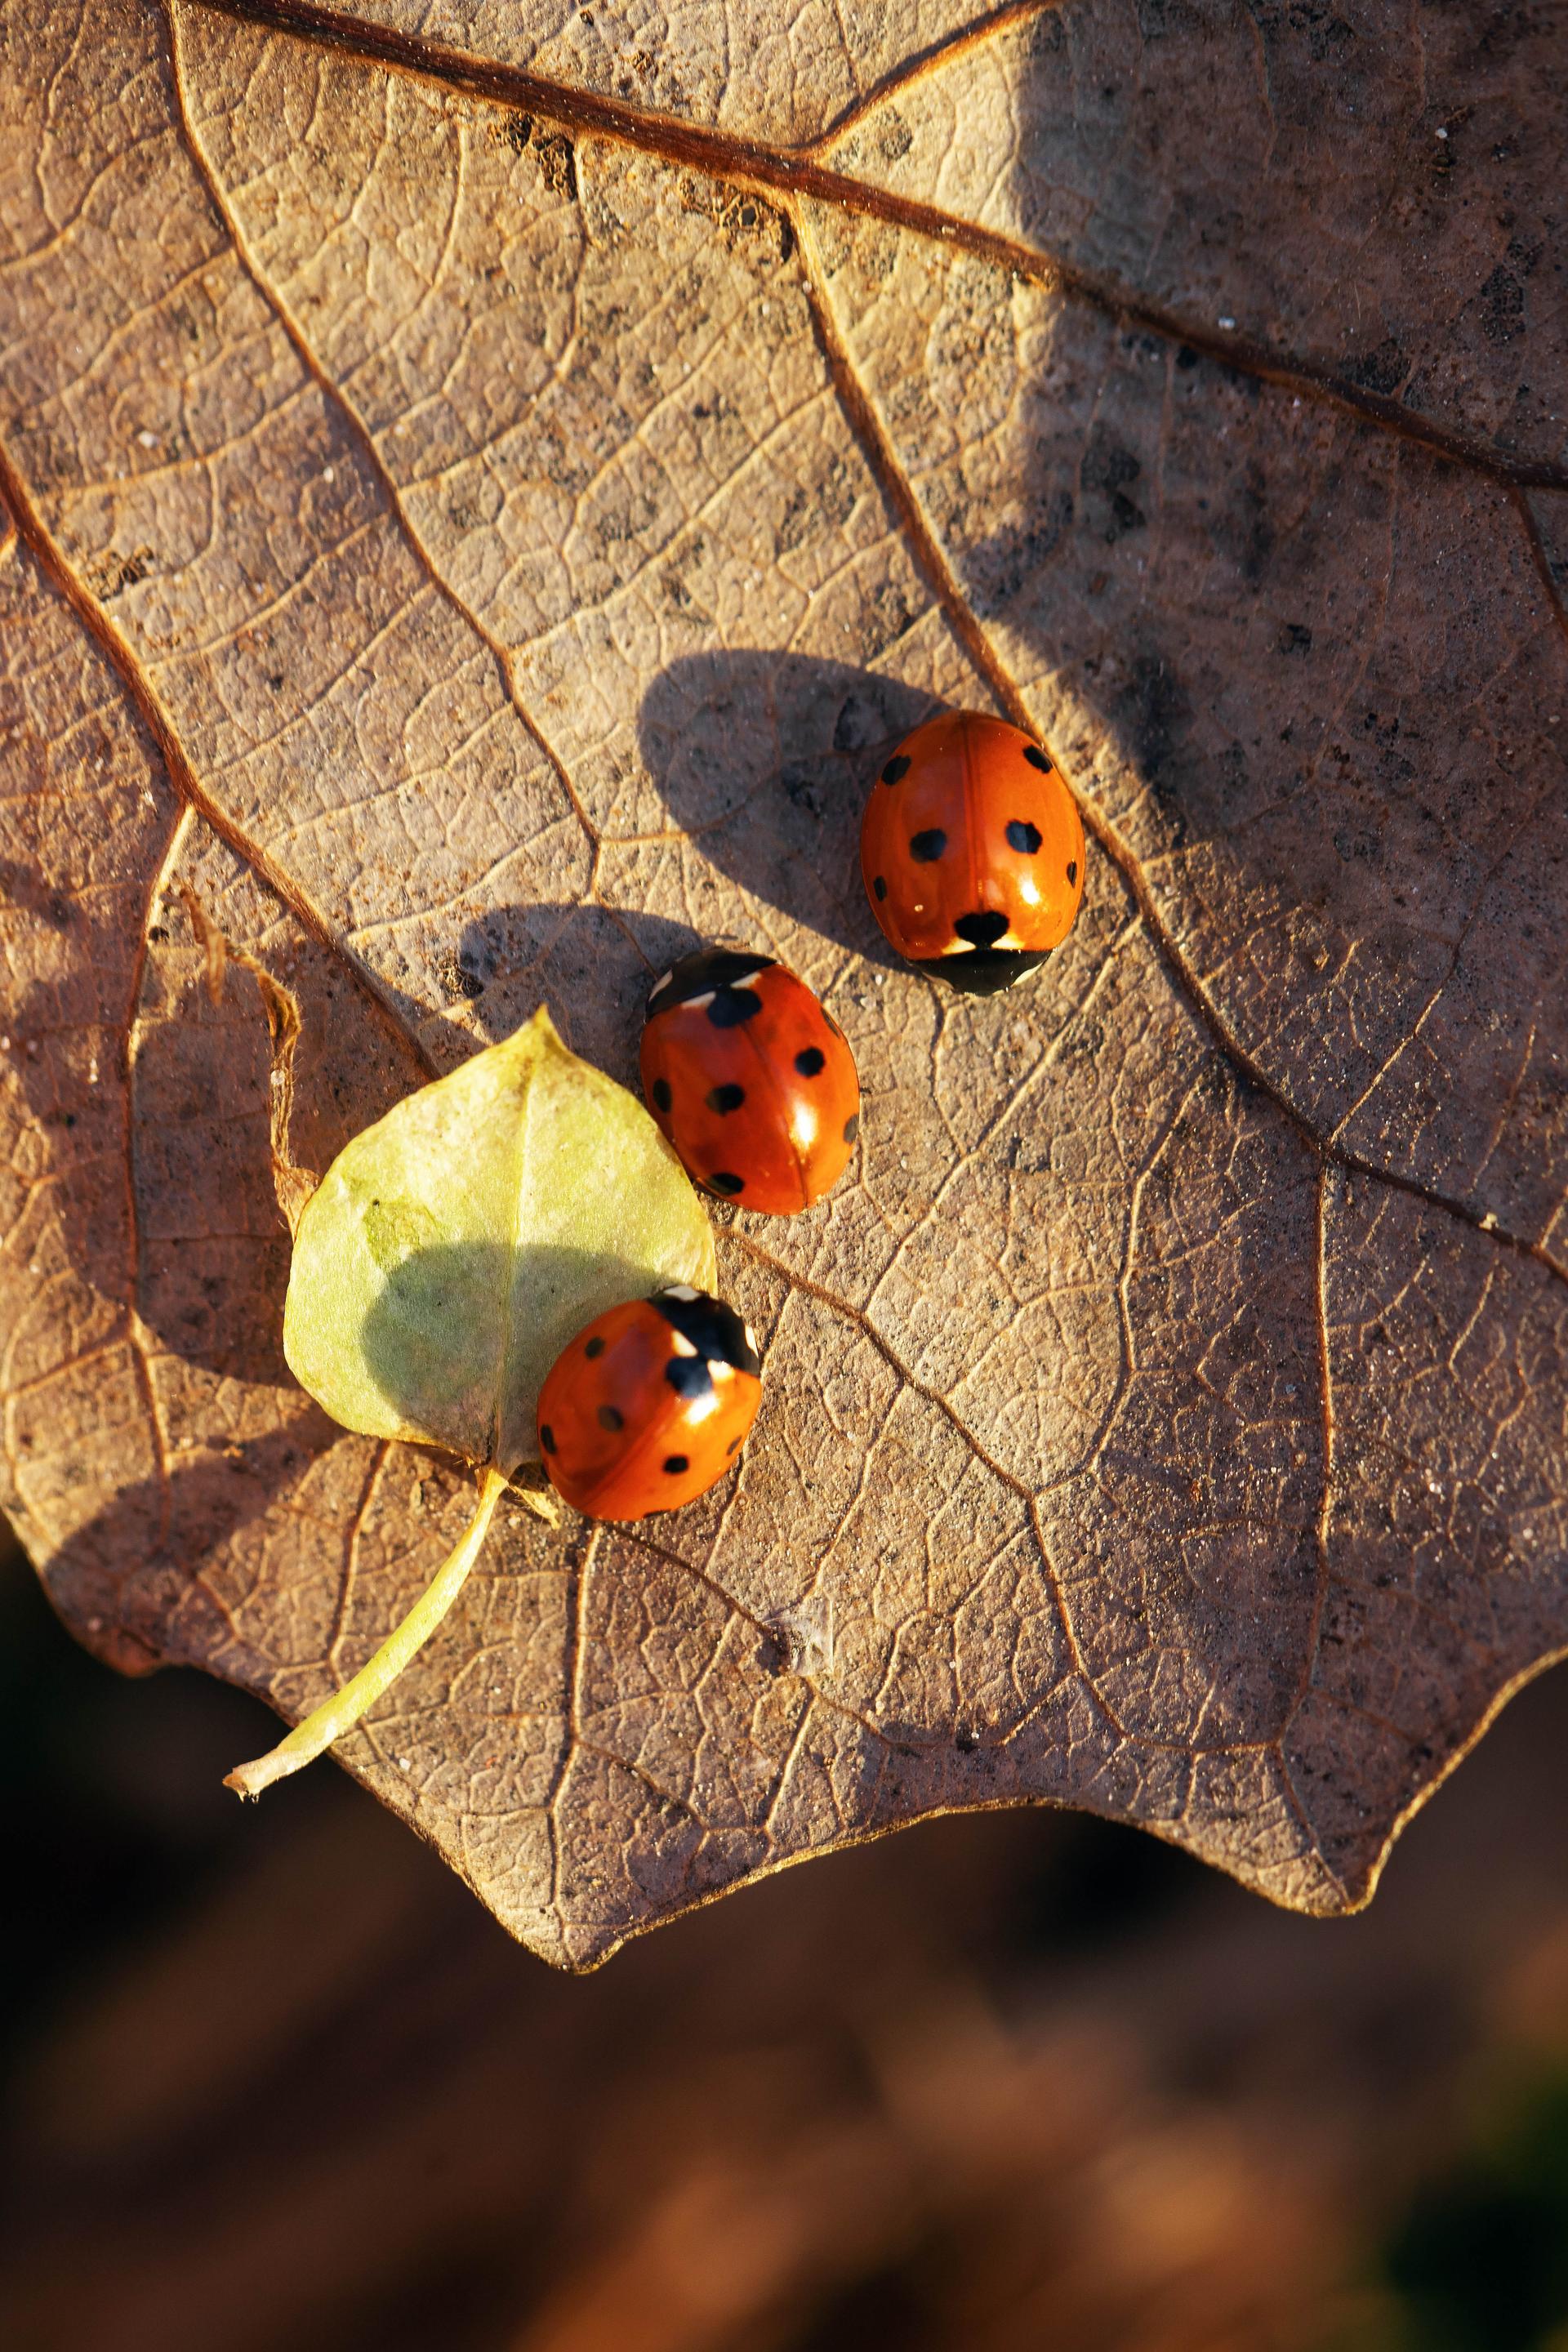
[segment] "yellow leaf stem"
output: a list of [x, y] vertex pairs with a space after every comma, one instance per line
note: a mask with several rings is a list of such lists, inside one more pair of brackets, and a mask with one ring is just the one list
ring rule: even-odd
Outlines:
[[484, 1472], [477, 1508], [464, 1534], [416, 1602], [364, 1666], [264, 1757], [238, 1767], [224, 1781], [244, 1797], [257, 1798], [263, 1789], [303, 1768], [350, 1729], [399, 1675], [444, 1619], [457, 1599], [479, 1554], [497, 1504], [508, 1481], [492, 1466]]

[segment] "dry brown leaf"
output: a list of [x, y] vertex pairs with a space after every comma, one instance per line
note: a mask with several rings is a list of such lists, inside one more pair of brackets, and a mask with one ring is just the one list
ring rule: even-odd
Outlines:
[[[1145, 5], [691, 10], [647, 27], [631, 9], [216, 6], [15, 2], [5, 44], [0, 359], [6, 994], [4, 1069], [5, 1498], [67, 1621], [121, 1666], [194, 1660], [301, 1715], [367, 1657], [452, 1542], [468, 1501], [453, 1465], [338, 1431], [287, 1380], [278, 1338], [289, 1247], [269, 1183], [268, 1031], [250, 976], [229, 961], [216, 1004], [191, 908], [299, 1001], [291, 1152], [313, 1169], [405, 1090], [549, 1003], [574, 1048], [630, 1079], [646, 976], [700, 938], [735, 933], [780, 952], [826, 996], [858, 1052], [867, 1110], [854, 1181], [788, 1224], [736, 1215], [720, 1242], [723, 1282], [772, 1345], [767, 1404], [732, 1487], [645, 1528], [554, 1534], [516, 1515], [433, 1644], [342, 1753], [537, 1952], [571, 1966], [747, 1875], [943, 1808], [1051, 1799], [1138, 1821], [1303, 1910], [1364, 1901], [1396, 1829], [1520, 1679], [1567, 1647], [1568, 645], [1553, 578], [1568, 567], [1568, 402], [1553, 56], [1534, 20], [1368, 6], [1354, 17]], [[886, 959], [855, 872], [859, 796], [881, 749], [941, 700], [1003, 708], [1050, 737], [1098, 841], [1079, 929], [1035, 983], [1002, 1001], [952, 1000]]]

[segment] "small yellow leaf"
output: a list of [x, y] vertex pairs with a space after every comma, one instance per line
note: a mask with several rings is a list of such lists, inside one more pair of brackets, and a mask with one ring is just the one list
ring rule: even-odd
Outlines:
[[519, 1032], [407, 1097], [344, 1148], [303, 1211], [296, 1236], [284, 1320], [284, 1354], [300, 1382], [344, 1426], [384, 1437], [437, 1444], [507, 1474], [536, 1454], [534, 1418], [539, 1386], [571, 1334], [608, 1306], [679, 1280], [711, 1289], [716, 1273], [712, 1233], [701, 1202], [644, 1108], [626, 1089], [569, 1052], [542, 1008]]

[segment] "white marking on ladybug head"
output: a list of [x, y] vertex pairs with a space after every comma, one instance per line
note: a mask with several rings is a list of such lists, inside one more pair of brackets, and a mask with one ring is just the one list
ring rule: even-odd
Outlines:
[[747, 1323], [743, 1328], [745, 1342], [750, 1349], [754, 1355], [759, 1352], [758, 1342], [753, 1328]]
[[687, 1302], [695, 1300], [700, 1295], [693, 1286], [684, 1284], [674, 1284], [667, 1286], [663, 1295], [679, 1300]]
[[688, 1357], [695, 1357], [698, 1352], [696, 1346], [683, 1334], [677, 1330], [672, 1333], [672, 1342], [673, 1351], [678, 1355]]

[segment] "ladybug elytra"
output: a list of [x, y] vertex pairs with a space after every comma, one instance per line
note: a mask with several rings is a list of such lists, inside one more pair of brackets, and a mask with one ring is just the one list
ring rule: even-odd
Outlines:
[[542, 1460], [552, 1484], [570, 1505], [594, 1518], [628, 1520], [679, 1507], [702, 1494], [725, 1473], [751, 1426], [761, 1401], [761, 1361], [754, 1337], [731, 1308], [686, 1285], [677, 1285], [605, 1310], [578, 1332], [553, 1364], [539, 1395], [538, 1433]]
[[809, 988], [786, 968], [763, 955], [710, 948], [686, 957], [656, 983], [648, 997], [639, 1058], [643, 1090], [658, 1125], [696, 1182], [742, 1206], [781, 1215], [801, 1212], [831, 1188], [848, 1161], [858, 1132], [860, 1087], [848, 1042]]
[[992, 995], [1033, 971], [1069, 931], [1082, 898], [1085, 841], [1077, 806], [1048, 755], [1024, 731], [989, 715], [950, 711], [928, 720], [906, 737], [882, 768], [863, 812], [861, 850], [863, 877], [878, 922], [899, 953], [966, 992]]

